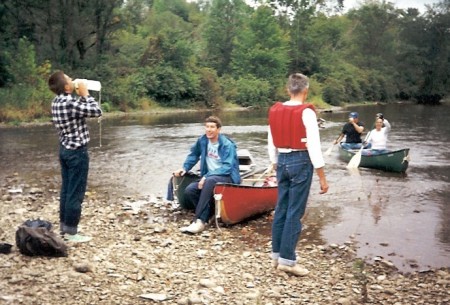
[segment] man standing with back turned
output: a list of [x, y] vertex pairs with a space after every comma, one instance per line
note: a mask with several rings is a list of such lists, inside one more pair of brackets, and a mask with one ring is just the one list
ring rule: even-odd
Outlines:
[[272, 228], [272, 266], [282, 271], [298, 276], [308, 275], [309, 271], [296, 264], [296, 248], [300, 235], [302, 227], [301, 219], [304, 215], [311, 185], [314, 167], [319, 178], [321, 194], [326, 193], [329, 187], [327, 183], [324, 171], [324, 162], [321, 150], [319, 131], [316, 114], [311, 104], [305, 104], [308, 92], [309, 84], [308, 78], [304, 74], [296, 73], [289, 76], [287, 88], [291, 100], [283, 103], [278, 102], [270, 108], [269, 118], [268, 146], [270, 159], [276, 171], [278, 184], [278, 196]]

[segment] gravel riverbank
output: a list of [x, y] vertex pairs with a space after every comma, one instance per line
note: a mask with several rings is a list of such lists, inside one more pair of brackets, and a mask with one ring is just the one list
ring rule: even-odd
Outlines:
[[12, 253], [0, 255], [0, 304], [267, 304], [393, 304], [397, 305], [422, 304], [450, 304], [450, 277], [449, 268], [402, 274], [385, 258], [377, 258], [375, 264], [369, 265], [355, 257], [356, 245], [350, 236], [347, 243], [340, 245], [313, 245], [303, 240], [298, 245], [299, 262], [311, 271], [308, 276], [294, 277], [271, 268], [270, 254], [270, 236], [260, 233], [257, 229], [270, 223], [272, 215], [268, 214], [242, 224], [218, 229], [213, 225], [200, 235], [192, 236], [181, 234], [178, 229], [190, 222], [192, 214], [181, 211], [174, 211], [172, 204], [154, 196], [142, 198], [126, 194], [120, 196], [89, 189], [83, 208], [81, 226], [82, 232], [93, 237], [92, 242], [81, 244], [69, 244], [69, 256], [64, 258], [31, 257], [23, 256], [15, 246], [15, 232], [18, 226], [28, 219], [40, 218], [52, 222], [57, 230], [59, 182], [52, 178], [29, 185], [13, 172], [0, 186], [0, 242], [13, 244]]

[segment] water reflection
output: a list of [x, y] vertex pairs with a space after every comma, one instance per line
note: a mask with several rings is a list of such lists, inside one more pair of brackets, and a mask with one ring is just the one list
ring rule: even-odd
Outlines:
[[[326, 160], [330, 192], [325, 195], [319, 195], [319, 184], [315, 176], [312, 188], [307, 215], [305, 220], [306, 228], [302, 236], [307, 242], [322, 243], [342, 243], [351, 239], [359, 245], [358, 255], [370, 260], [377, 256], [382, 256], [392, 261], [403, 271], [450, 266], [450, 209], [448, 184], [450, 180], [450, 154], [444, 143], [450, 142], [450, 106], [430, 107], [411, 105], [393, 104], [387, 105], [353, 107], [350, 111], [358, 111], [362, 120], [370, 127], [375, 113], [382, 112], [392, 125], [389, 144], [391, 148], [410, 147], [411, 162], [406, 175], [360, 168], [356, 174], [348, 171], [345, 163], [338, 158], [337, 147]], [[164, 195], [171, 172], [181, 166], [190, 147], [198, 136], [204, 132], [203, 119], [211, 113], [201, 112], [187, 112], [174, 114], [144, 115], [109, 118], [102, 120], [102, 147], [99, 147], [100, 126], [95, 119], [89, 122], [91, 133], [91, 164], [89, 187], [103, 190], [112, 197], [127, 194], [151, 194]], [[0, 130], [0, 154], [1, 170], [0, 179], [15, 172], [31, 179], [53, 179], [58, 186], [59, 172], [56, 132], [51, 125], [28, 128], [10, 128]], [[248, 148], [261, 168], [267, 166], [269, 161], [266, 148], [267, 124], [267, 110], [219, 113], [224, 123], [222, 132], [232, 137], [240, 148]], [[321, 132], [323, 151], [327, 150], [338, 135], [349, 111], [320, 114], [326, 122]], [[261, 234], [270, 234], [270, 219], [264, 223]]]

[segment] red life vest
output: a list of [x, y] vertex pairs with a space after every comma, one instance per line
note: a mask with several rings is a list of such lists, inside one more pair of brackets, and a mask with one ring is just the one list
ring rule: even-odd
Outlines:
[[269, 111], [269, 123], [275, 147], [280, 148], [287, 148], [303, 150], [307, 148], [306, 129], [303, 123], [302, 116], [304, 109], [309, 108], [315, 111], [313, 104], [305, 104], [293, 106], [285, 106], [282, 102], [278, 102], [272, 106]]

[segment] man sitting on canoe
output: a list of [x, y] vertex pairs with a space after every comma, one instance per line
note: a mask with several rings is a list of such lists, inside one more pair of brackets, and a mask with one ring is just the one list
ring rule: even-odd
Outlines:
[[185, 190], [184, 194], [185, 200], [195, 207], [195, 217], [193, 222], [189, 226], [179, 229], [184, 233], [196, 234], [202, 232], [211, 215], [213, 215], [213, 207], [214, 202], [213, 197], [214, 187], [218, 182], [240, 184], [239, 162], [237, 154], [236, 144], [230, 139], [224, 135], [220, 134], [222, 124], [219, 118], [214, 116], [209, 116], [205, 121], [205, 134], [198, 138], [196, 142], [192, 147], [183, 165], [183, 168], [173, 173], [176, 176], [182, 176], [191, 169], [200, 161], [200, 173], [201, 179], [188, 185]]
[[341, 144], [343, 148], [347, 150], [354, 149], [360, 149], [362, 144], [361, 135], [364, 130], [364, 124], [359, 121], [359, 116], [357, 112], [351, 112], [349, 115], [349, 120], [344, 126], [339, 136], [335, 141], [334, 144], [338, 144], [345, 136], [345, 142]]

